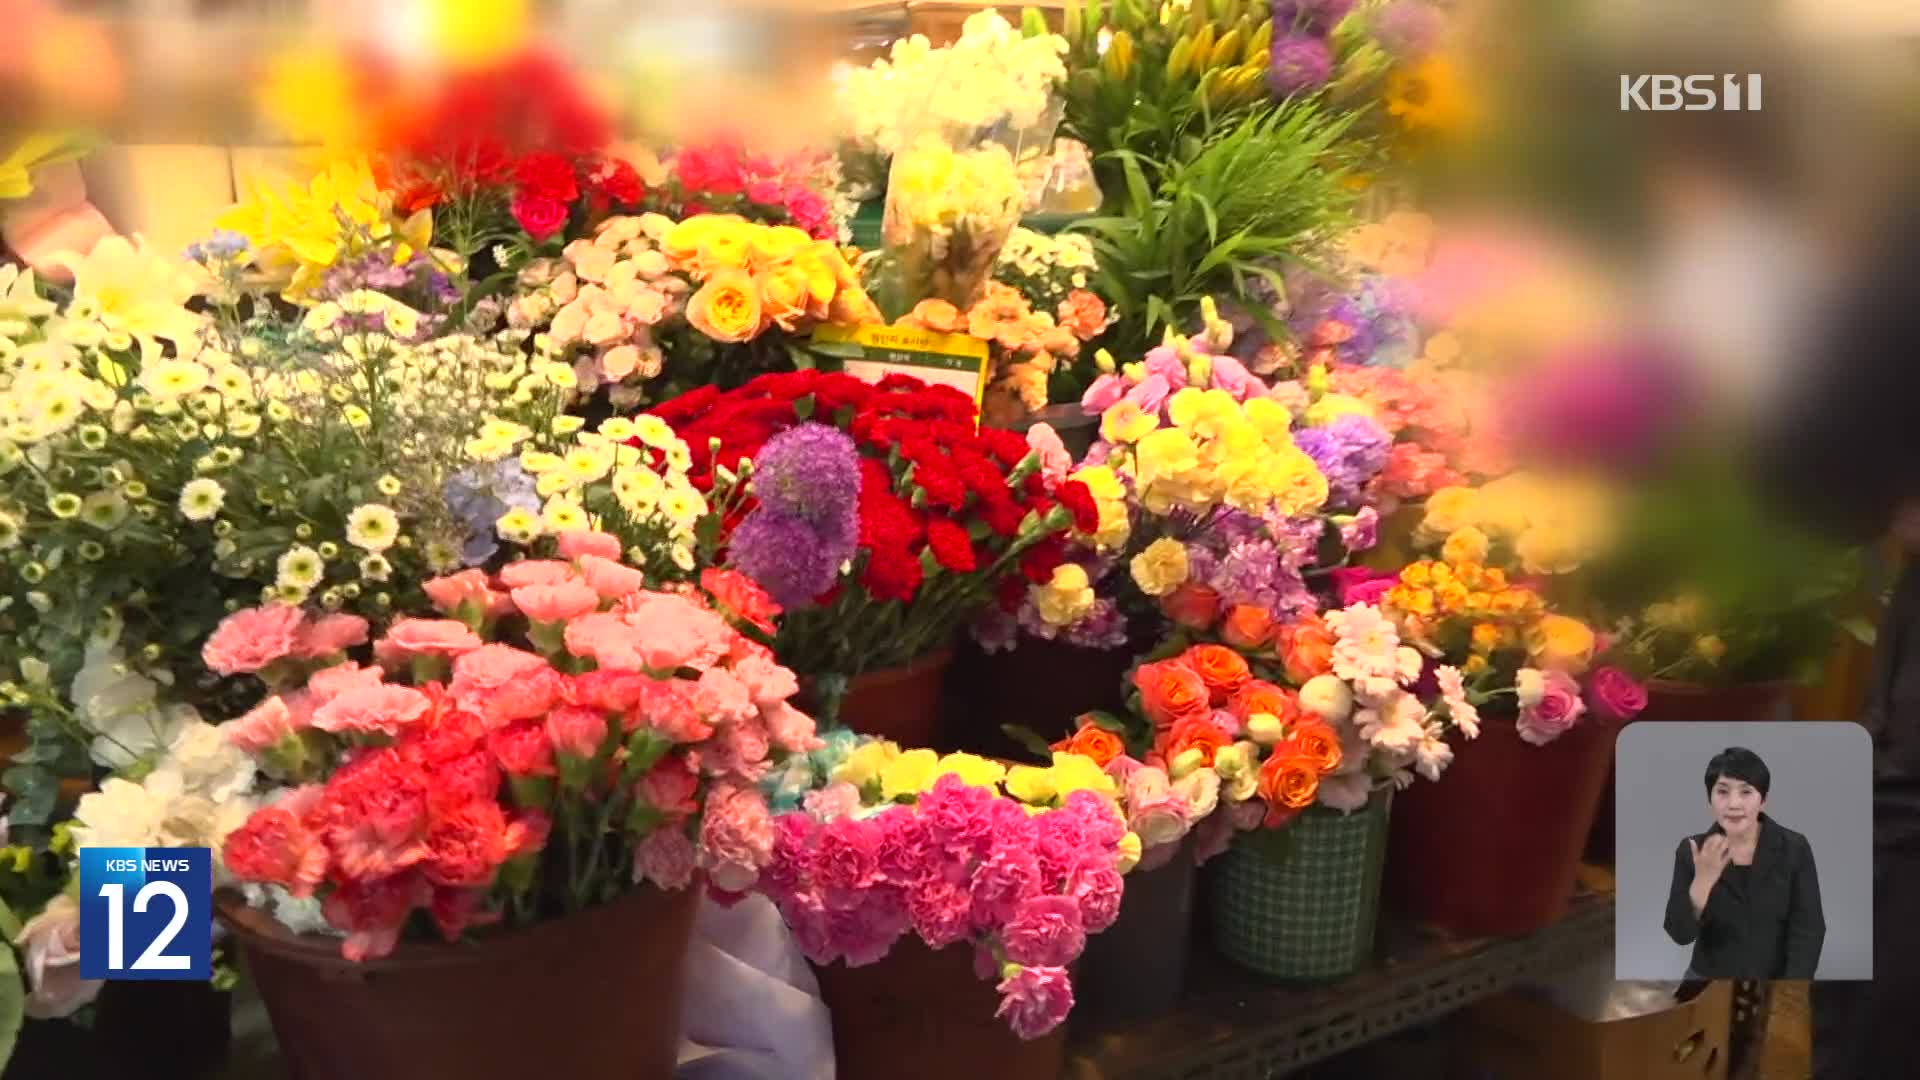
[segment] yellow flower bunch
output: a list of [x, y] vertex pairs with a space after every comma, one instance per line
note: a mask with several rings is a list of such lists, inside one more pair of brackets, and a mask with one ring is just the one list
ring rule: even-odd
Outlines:
[[951, 229], [967, 222], [1004, 223], [1009, 230], [1018, 218], [1026, 196], [1013, 155], [1005, 147], [995, 144], [958, 150], [937, 135], [922, 135], [896, 157], [890, 175], [888, 200], [895, 214], [921, 228]]
[[1290, 432], [1291, 419], [1284, 406], [1260, 397], [1239, 404], [1224, 390], [1187, 387], [1176, 392], [1167, 402], [1167, 424], [1124, 399], [1107, 410], [1102, 417], [1102, 437], [1115, 446], [1111, 460], [1119, 474], [1131, 479], [1141, 503], [1151, 513], [1163, 515], [1178, 507], [1200, 513], [1222, 504], [1257, 515], [1271, 508], [1288, 517], [1311, 512], [1323, 505], [1328, 493], [1327, 480], [1309, 456], [1294, 445]]
[[380, 192], [365, 159], [336, 159], [306, 185], [294, 184], [279, 190], [259, 181], [253, 184], [246, 200], [224, 212], [216, 224], [245, 236], [254, 249], [256, 267], [287, 282], [283, 295], [291, 301], [301, 302], [337, 262], [392, 244], [394, 265], [403, 265], [431, 247], [432, 213], [426, 209], [400, 220], [386, 195]]
[[861, 287], [859, 276], [839, 248], [829, 241], [817, 240], [797, 227], [761, 225], [733, 215], [706, 214], [689, 218], [670, 229], [660, 242], [671, 268], [688, 274], [700, 285], [687, 304], [688, 321], [703, 334], [722, 342], [747, 342], [773, 326], [788, 332], [799, 332], [821, 322], [856, 325], [883, 321], [879, 311]]
[[1080, 754], [1055, 751], [1052, 756], [1052, 765], [1048, 767], [1017, 765], [1009, 770], [1006, 777], [1006, 793], [1031, 807], [1042, 809], [1062, 804], [1068, 795], [1077, 790], [1090, 790], [1110, 798], [1117, 796], [1118, 788], [1112, 777], [1090, 758]]
[[1086, 538], [1100, 551], [1111, 551], [1123, 547], [1131, 535], [1131, 521], [1125, 485], [1111, 466], [1104, 465], [1084, 466], [1073, 473], [1071, 478], [1082, 482], [1093, 496], [1099, 515], [1099, 523], [1094, 533]]
[[1567, 574], [1606, 549], [1613, 535], [1614, 513], [1613, 493], [1601, 484], [1579, 477], [1513, 473], [1476, 488], [1456, 486], [1439, 489], [1426, 500], [1424, 517], [1415, 534], [1416, 542], [1429, 547], [1437, 545], [1448, 562], [1495, 560], [1495, 551], [1511, 553], [1510, 565], [1533, 574]]

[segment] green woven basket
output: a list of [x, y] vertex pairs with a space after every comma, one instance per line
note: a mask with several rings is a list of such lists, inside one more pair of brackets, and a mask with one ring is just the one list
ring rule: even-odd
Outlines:
[[1387, 844], [1391, 789], [1376, 790], [1366, 808], [1348, 815], [1316, 805], [1303, 812], [1287, 829], [1289, 836], [1281, 854], [1254, 834], [1244, 834], [1221, 859], [1210, 884], [1213, 943], [1227, 958], [1254, 971], [1279, 980], [1315, 981], [1341, 979], [1370, 962]]

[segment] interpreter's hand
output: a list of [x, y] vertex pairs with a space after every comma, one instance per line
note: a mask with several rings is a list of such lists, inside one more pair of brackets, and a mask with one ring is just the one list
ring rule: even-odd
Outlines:
[[1694, 879], [1688, 892], [1696, 917], [1704, 912], [1708, 900], [1724, 869], [1731, 859], [1731, 847], [1724, 835], [1715, 834], [1709, 836], [1703, 845], [1689, 838], [1688, 842], [1694, 864]]

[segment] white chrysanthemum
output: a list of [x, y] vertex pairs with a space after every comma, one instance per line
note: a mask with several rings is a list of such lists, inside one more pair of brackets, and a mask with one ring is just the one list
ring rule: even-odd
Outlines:
[[400, 533], [400, 523], [397, 513], [383, 504], [363, 504], [352, 511], [348, 516], [346, 533], [348, 541], [355, 546], [370, 551], [383, 551], [389, 548], [398, 540]]
[[178, 503], [179, 511], [187, 520], [199, 522], [215, 518], [224, 505], [225, 490], [219, 482], [211, 478], [202, 477], [189, 482], [182, 488]]
[[549, 500], [545, 506], [542, 516], [548, 530], [556, 533], [590, 528], [590, 520], [585, 510], [574, 500], [556, 497]]
[[135, 383], [159, 401], [172, 401], [204, 389], [211, 380], [211, 375], [205, 366], [191, 360], [161, 359], [144, 366]]
[[280, 556], [276, 564], [276, 586], [281, 589], [310, 590], [320, 584], [325, 575], [325, 562], [317, 551], [305, 545], [295, 545]]
[[496, 521], [496, 530], [501, 537], [515, 543], [528, 544], [541, 535], [544, 529], [541, 517], [522, 507], [514, 507]]

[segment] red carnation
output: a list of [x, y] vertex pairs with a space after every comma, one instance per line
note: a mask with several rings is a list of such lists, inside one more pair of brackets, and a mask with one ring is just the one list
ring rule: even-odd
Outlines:
[[1065, 562], [1065, 543], [1058, 535], [1049, 537], [1027, 549], [1020, 559], [1020, 567], [1023, 575], [1034, 584], [1044, 584], [1050, 581], [1056, 568]]
[[556, 200], [526, 193], [515, 195], [512, 204], [512, 212], [515, 219], [534, 241], [543, 241], [561, 229], [567, 219], [567, 208], [565, 204]]
[[1000, 460], [1005, 467], [1012, 468], [1025, 459], [1030, 449], [1023, 436], [1014, 432], [993, 428], [984, 428], [979, 431], [979, 436], [993, 455]]
[[1018, 535], [1026, 510], [1003, 493], [996, 497], [985, 499], [977, 507], [991, 530], [1000, 537], [1011, 539]]
[[573, 202], [580, 195], [573, 164], [556, 153], [536, 152], [521, 158], [514, 171], [519, 194], [531, 195], [564, 203]]
[[624, 208], [631, 207], [640, 202], [644, 194], [644, 188], [636, 170], [629, 162], [619, 159], [609, 159], [595, 170], [592, 180], [596, 191], [611, 205]]
[[1068, 479], [1057, 488], [1055, 495], [1061, 505], [1065, 506], [1072, 515], [1075, 529], [1083, 533], [1094, 533], [1099, 527], [1099, 512], [1097, 503], [1087, 486], [1081, 481]]
[[977, 563], [976, 555], [967, 532], [963, 527], [944, 517], [935, 517], [928, 520], [926, 529], [928, 544], [936, 560], [942, 567], [957, 573], [969, 573], [976, 569]]
[[881, 549], [872, 551], [862, 578], [863, 584], [876, 599], [887, 600], [911, 601], [923, 579], [923, 569], [917, 556]]
[[498, 866], [507, 859], [506, 820], [499, 804], [491, 798], [452, 804], [436, 812], [427, 835], [428, 858], [423, 865], [425, 876], [435, 884], [456, 887], [477, 887], [490, 884]]

